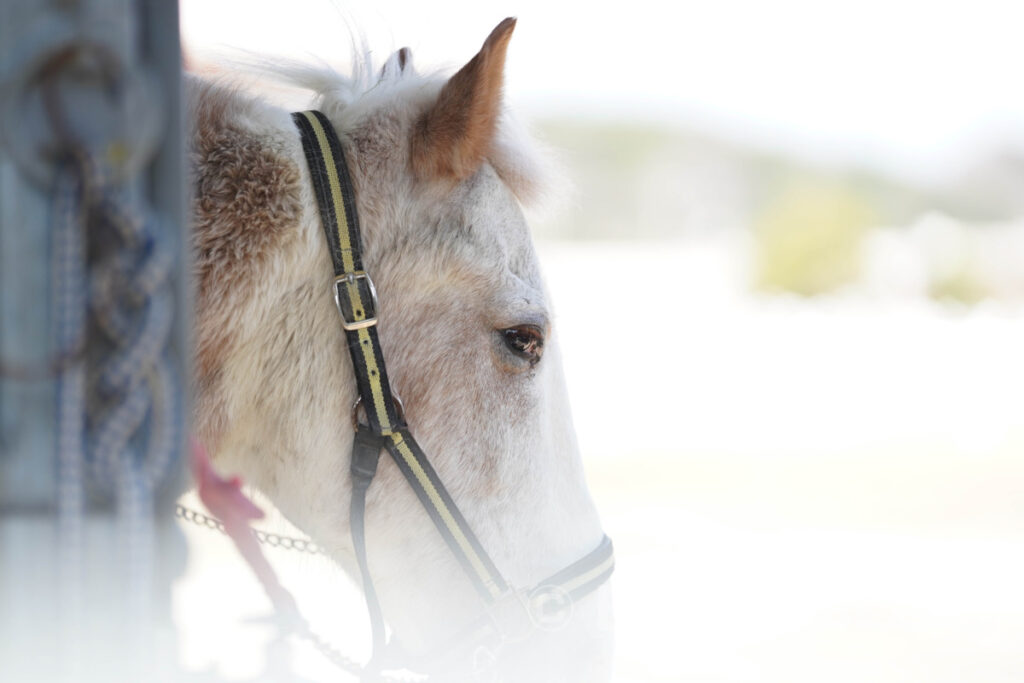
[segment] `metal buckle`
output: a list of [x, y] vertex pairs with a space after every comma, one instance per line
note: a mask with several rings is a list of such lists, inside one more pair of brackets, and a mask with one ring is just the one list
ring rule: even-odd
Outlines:
[[[378, 303], [376, 290], [373, 282], [368, 273], [364, 271], [348, 273], [336, 277], [333, 284], [335, 304], [342, 320], [343, 328], [347, 331], [353, 331], [370, 327], [377, 324], [377, 317]], [[346, 317], [341, 302], [339, 285], [343, 283], [354, 284], [361, 279], [366, 281], [370, 294], [374, 315], [358, 321], [349, 321]]]

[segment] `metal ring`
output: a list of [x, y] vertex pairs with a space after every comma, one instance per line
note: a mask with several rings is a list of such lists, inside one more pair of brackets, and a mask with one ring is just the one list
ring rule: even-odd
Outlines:
[[565, 627], [571, 619], [574, 611], [574, 602], [570, 594], [559, 586], [551, 585], [543, 585], [534, 589], [528, 596], [528, 610], [532, 623], [539, 629], [546, 631], [555, 631]]
[[[399, 422], [405, 423], [405, 415], [404, 404], [398, 395], [392, 391], [391, 395], [393, 399], [396, 412]], [[353, 428], [358, 428], [359, 424], [358, 417], [358, 412], [362, 403], [362, 395], [357, 397], [352, 406], [351, 417]]]

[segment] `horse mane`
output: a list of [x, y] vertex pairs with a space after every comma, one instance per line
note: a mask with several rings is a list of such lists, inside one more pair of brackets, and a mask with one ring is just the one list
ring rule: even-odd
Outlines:
[[[271, 58], [250, 54], [239, 60], [231, 60], [243, 71], [292, 91], [311, 93], [313, 99], [307, 101], [308, 106], [323, 111], [335, 120], [354, 120], [371, 110], [406, 107], [421, 107], [439, 92], [449, 75], [440, 70], [420, 72], [412, 68], [388, 68], [391, 64], [380, 64], [364, 41], [354, 38], [353, 43], [361, 46], [353, 50], [347, 74], [321, 60], [304, 61], [286, 58]], [[495, 135], [486, 159], [519, 200], [524, 209], [535, 215], [547, 212], [563, 201], [569, 188], [553, 150], [539, 141], [506, 106], [502, 110]]]

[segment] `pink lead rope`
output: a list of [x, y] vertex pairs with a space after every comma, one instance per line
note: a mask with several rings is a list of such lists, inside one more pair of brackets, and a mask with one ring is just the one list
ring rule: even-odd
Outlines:
[[193, 439], [192, 444], [192, 465], [193, 475], [197, 483], [199, 497], [208, 510], [223, 523], [225, 531], [255, 575], [271, 602], [283, 626], [293, 628], [302, 623], [294, 598], [283, 586], [265, 556], [249, 522], [265, 517], [263, 511], [241, 491], [241, 477], [222, 478], [213, 468], [207, 451], [203, 445]]

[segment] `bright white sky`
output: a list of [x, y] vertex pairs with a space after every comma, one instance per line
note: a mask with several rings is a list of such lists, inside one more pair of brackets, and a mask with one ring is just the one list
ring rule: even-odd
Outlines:
[[824, 161], [866, 163], [911, 178], [928, 180], [957, 175], [964, 166], [1008, 138], [1024, 148], [1024, 1], [861, 0], [846, 2], [819, 0], [726, 0], [678, 2], [635, 0], [605, 4], [518, 0], [500, 3], [432, 0], [345, 3], [328, 0], [181, 0], [186, 45], [196, 51], [227, 45], [271, 54], [314, 55], [331, 62], [344, 62], [349, 53], [346, 17], [367, 34], [371, 46], [384, 54], [404, 45], [411, 46], [418, 67], [458, 66], [473, 55], [492, 27], [506, 15], [520, 18], [508, 60], [507, 93], [512, 105], [533, 115], [580, 114], [594, 117], [670, 121]]

